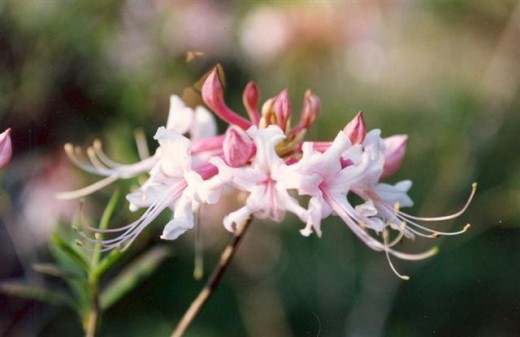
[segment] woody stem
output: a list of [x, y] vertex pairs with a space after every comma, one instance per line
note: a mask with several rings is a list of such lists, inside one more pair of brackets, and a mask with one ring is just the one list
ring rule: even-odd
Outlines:
[[249, 217], [242, 226], [239, 227], [235, 232], [232, 239], [223, 251], [220, 257], [220, 259], [208, 281], [185, 313], [170, 337], [181, 337], [185, 332], [216, 288], [220, 282], [235, 253], [238, 246], [244, 234], [252, 221], [252, 217]]

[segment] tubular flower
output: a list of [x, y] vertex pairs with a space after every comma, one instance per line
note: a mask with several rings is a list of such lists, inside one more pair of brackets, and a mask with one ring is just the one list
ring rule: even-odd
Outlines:
[[[122, 227], [102, 231], [116, 233], [116, 237], [101, 242], [105, 249], [126, 248], [167, 207], [173, 212], [173, 218], [165, 225], [161, 239], [174, 240], [194, 225], [193, 213], [200, 205], [217, 203], [223, 189], [231, 187], [247, 195], [244, 205], [224, 217], [224, 227], [230, 231], [236, 230], [251, 216], [281, 222], [286, 212], [294, 213], [304, 224], [300, 234], [322, 236], [321, 221], [330, 216], [338, 216], [353, 233], [371, 249], [385, 253], [392, 270], [404, 280], [408, 277], [398, 273], [391, 262], [391, 256], [411, 261], [427, 258], [436, 252], [435, 248], [416, 254], [403, 253], [395, 247], [404, 238], [424, 237], [434, 238], [440, 235], [456, 235], [465, 232], [469, 225], [456, 232], [443, 232], [424, 226], [420, 222], [444, 221], [458, 217], [467, 209], [475, 193], [476, 185], [462, 210], [450, 215], [428, 218], [414, 216], [403, 212], [400, 208], [412, 206], [413, 202], [408, 193], [412, 184], [408, 179], [392, 185], [381, 181], [396, 172], [402, 164], [408, 139], [405, 134], [382, 139], [380, 130], [368, 131], [361, 111], [338, 134], [332, 142], [304, 141], [307, 129], [315, 122], [321, 109], [320, 99], [309, 90], [305, 93], [300, 121], [292, 126], [292, 108], [287, 89], [282, 90], [277, 96], [267, 99], [259, 110], [260, 92], [255, 82], [248, 82], [242, 97], [248, 119], [233, 111], [225, 102], [223, 87], [215, 67], [202, 86], [202, 98], [211, 111], [229, 125], [225, 133], [219, 136], [212, 113], [201, 106], [191, 110], [178, 96], [170, 96], [170, 110], [166, 126], [160, 127], [154, 137], [159, 146], [153, 156], [144, 156], [140, 162], [128, 165], [118, 164], [107, 157], [98, 140], [85, 151], [68, 144], [64, 148], [74, 163], [88, 172], [104, 176], [99, 182], [79, 190], [58, 194], [62, 198], [78, 198], [89, 194], [119, 179], [131, 178], [146, 173], [149, 177], [137, 190], [127, 195], [131, 210], [146, 209], [135, 222]], [[352, 193], [361, 198], [361, 203], [354, 204], [349, 197]], [[308, 196], [308, 203], [303, 203], [297, 196]], [[97, 241], [84, 232], [85, 240]], [[137, 143], [141, 150], [146, 144]]]

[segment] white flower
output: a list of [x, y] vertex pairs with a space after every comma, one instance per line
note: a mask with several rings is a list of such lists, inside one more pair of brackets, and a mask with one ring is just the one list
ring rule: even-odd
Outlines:
[[252, 138], [256, 147], [256, 154], [255, 158], [250, 166], [237, 168], [228, 166], [220, 157], [213, 157], [210, 161], [219, 168], [219, 177], [225, 182], [240, 190], [250, 193], [243, 207], [227, 216], [224, 220], [224, 226], [230, 231], [244, 223], [249, 216], [253, 215], [259, 218], [270, 218], [276, 221], [281, 221], [286, 210], [295, 214], [303, 221], [307, 221], [307, 211], [299, 205], [296, 199], [289, 194], [288, 190], [296, 187], [299, 183], [300, 176], [288, 167], [282, 158], [277, 155], [275, 148], [285, 137], [283, 132], [276, 124], [260, 130], [251, 126], [247, 131], [248, 135]]
[[196, 107], [194, 110], [186, 106], [184, 102], [177, 95], [172, 95], [170, 98], [170, 105], [168, 118], [166, 128], [172, 130], [176, 131], [181, 134], [185, 134], [189, 132], [191, 136], [191, 139], [197, 139], [213, 137], [217, 134], [217, 128], [215, 118], [208, 110], [201, 106]]
[[151, 171], [150, 178], [135, 192], [130, 194], [126, 197], [134, 207], [149, 207], [145, 214], [135, 223], [138, 227], [150, 223], [162, 210], [168, 207], [174, 212], [174, 218], [166, 224], [161, 238], [170, 240], [174, 240], [187, 230], [193, 227], [193, 211], [200, 202], [207, 203], [216, 203], [220, 195], [220, 190], [218, 186], [205, 182], [199, 174], [191, 168], [190, 140], [172, 130], [160, 127], [154, 137], [160, 144], [158, 151], [160, 159]]

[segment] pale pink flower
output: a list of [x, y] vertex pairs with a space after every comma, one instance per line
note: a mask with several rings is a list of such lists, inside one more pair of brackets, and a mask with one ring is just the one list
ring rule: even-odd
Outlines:
[[[117, 233], [118, 237], [101, 241], [105, 249], [126, 248], [166, 208], [173, 210], [173, 218], [165, 226], [161, 239], [174, 240], [194, 226], [194, 212], [203, 204], [216, 203], [225, 187], [229, 186], [248, 194], [244, 205], [223, 218], [224, 227], [232, 232], [250, 217], [267, 218], [280, 222], [287, 211], [296, 215], [306, 226], [299, 232], [306, 237], [313, 233], [322, 236], [321, 221], [331, 215], [339, 216], [353, 233], [373, 250], [384, 252], [393, 271], [404, 280], [408, 277], [398, 273], [390, 260], [391, 255], [408, 261], [427, 258], [437, 252], [435, 248], [419, 254], [409, 254], [396, 250], [395, 246], [403, 237], [412, 238], [416, 236], [432, 238], [442, 235], [454, 235], [464, 233], [469, 226], [454, 232], [443, 232], [421, 225], [417, 221], [437, 221], [453, 219], [466, 210], [475, 192], [475, 185], [465, 207], [451, 215], [431, 218], [415, 217], [399, 210], [414, 205], [408, 194], [412, 184], [408, 179], [393, 185], [382, 183], [381, 179], [396, 173], [402, 162], [406, 151], [407, 135], [398, 135], [383, 139], [379, 129], [368, 132], [361, 111], [338, 134], [333, 142], [303, 142], [307, 129], [317, 120], [321, 107], [320, 100], [308, 90], [305, 94], [301, 118], [295, 128], [291, 127], [292, 109], [286, 88], [276, 96], [266, 100], [259, 111], [259, 89], [252, 81], [247, 84], [242, 97], [249, 120], [239, 115], [225, 104], [224, 89], [215, 67], [202, 86], [202, 97], [207, 106], [229, 126], [224, 135], [217, 135], [214, 117], [204, 107], [190, 108], [177, 96], [170, 96], [170, 111], [166, 127], [160, 127], [154, 137], [160, 145], [153, 156], [144, 158], [136, 164], [124, 165], [112, 161], [104, 153], [98, 140], [84, 153], [67, 143], [66, 152], [78, 166], [89, 172], [105, 176], [101, 181], [80, 190], [59, 194], [63, 199], [84, 196], [118, 179], [132, 177], [146, 172], [150, 177], [135, 191], [127, 195], [131, 210], [147, 208], [140, 218], [127, 226], [103, 231]], [[295, 195], [310, 196], [307, 208], [301, 206]], [[364, 200], [356, 204], [348, 200], [352, 193]], [[97, 241], [85, 235], [86, 240]], [[191, 140], [182, 135], [189, 133]]]
[[217, 128], [215, 118], [208, 110], [201, 106], [199, 106], [194, 110], [184, 104], [181, 98], [175, 95], [170, 96], [170, 105], [168, 119], [166, 128], [176, 131], [181, 134], [190, 133], [192, 139], [196, 139], [214, 137], [217, 133]]
[[228, 166], [221, 158], [215, 157], [209, 161], [217, 166], [219, 171], [219, 176], [223, 181], [240, 190], [250, 193], [243, 207], [225, 217], [224, 225], [228, 230], [232, 231], [238, 226], [242, 225], [249, 216], [253, 215], [259, 218], [270, 218], [278, 222], [282, 220], [284, 213], [288, 211], [295, 214], [303, 221], [307, 221], [307, 211], [299, 205], [296, 199], [289, 194], [288, 190], [296, 187], [299, 178], [298, 174], [291, 170], [278, 155], [275, 148], [285, 137], [283, 131], [277, 126], [271, 125], [264, 129], [250, 128], [247, 132], [254, 141], [256, 148], [256, 155], [250, 166], [236, 168]]
[[7, 165], [11, 158], [12, 154], [12, 144], [10, 135], [11, 131], [10, 127], [7, 130], [0, 134], [0, 169], [2, 169]]

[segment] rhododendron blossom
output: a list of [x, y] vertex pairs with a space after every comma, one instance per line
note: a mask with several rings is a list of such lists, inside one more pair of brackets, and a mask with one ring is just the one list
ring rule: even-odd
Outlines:
[[[78, 198], [89, 194], [117, 180], [148, 174], [148, 178], [137, 190], [127, 195], [131, 210], [146, 209], [136, 221], [126, 226], [102, 231], [118, 234], [114, 238], [101, 241], [104, 249], [125, 248], [167, 207], [173, 212], [173, 218], [166, 223], [161, 238], [169, 240], [176, 239], [195, 224], [193, 213], [202, 204], [218, 203], [223, 188], [232, 188], [247, 194], [244, 205], [227, 215], [223, 220], [226, 230], [234, 231], [252, 216], [281, 222], [286, 212], [295, 214], [303, 223], [301, 234], [322, 236], [321, 221], [330, 216], [339, 216], [353, 233], [371, 249], [385, 253], [393, 271], [404, 280], [408, 277], [398, 273], [392, 265], [391, 256], [408, 260], [424, 259], [435, 253], [435, 248], [418, 254], [405, 253], [396, 249], [396, 244], [406, 237], [412, 239], [417, 236], [431, 238], [441, 235], [455, 235], [465, 232], [469, 225], [455, 232], [442, 232], [419, 223], [454, 219], [465, 211], [472, 199], [476, 188], [475, 184], [467, 202], [461, 210], [451, 215], [429, 218], [417, 217], [402, 212], [401, 208], [414, 205], [408, 193], [412, 183], [407, 179], [393, 185], [380, 181], [398, 171], [404, 158], [408, 137], [402, 134], [382, 139], [380, 130], [368, 131], [361, 112], [342, 128], [332, 142], [305, 141], [306, 130], [317, 120], [321, 106], [320, 100], [310, 90], [305, 93], [300, 121], [292, 126], [292, 108], [286, 88], [278, 95], [269, 99], [259, 108], [259, 88], [252, 82], [248, 83], [242, 96], [248, 118], [241, 116], [226, 105], [223, 88], [216, 67], [208, 76], [202, 88], [202, 99], [211, 111], [229, 125], [224, 134], [218, 135], [213, 115], [205, 107], [189, 108], [178, 96], [171, 96], [169, 114], [166, 125], [159, 127], [155, 137], [159, 145], [154, 155], [143, 159], [138, 163], [127, 165], [114, 162], [103, 152], [98, 140], [86, 152], [67, 143], [65, 149], [72, 161], [85, 170], [106, 177], [97, 183], [76, 191], [60, 193], [60, 198]], [[349, 197], [353, 193], [362, 200], [355, 205]], [[84, 233], [85, 238], [93, 242], [97, 241]], [[308, 196], [305, 204], [298, 196]]]

